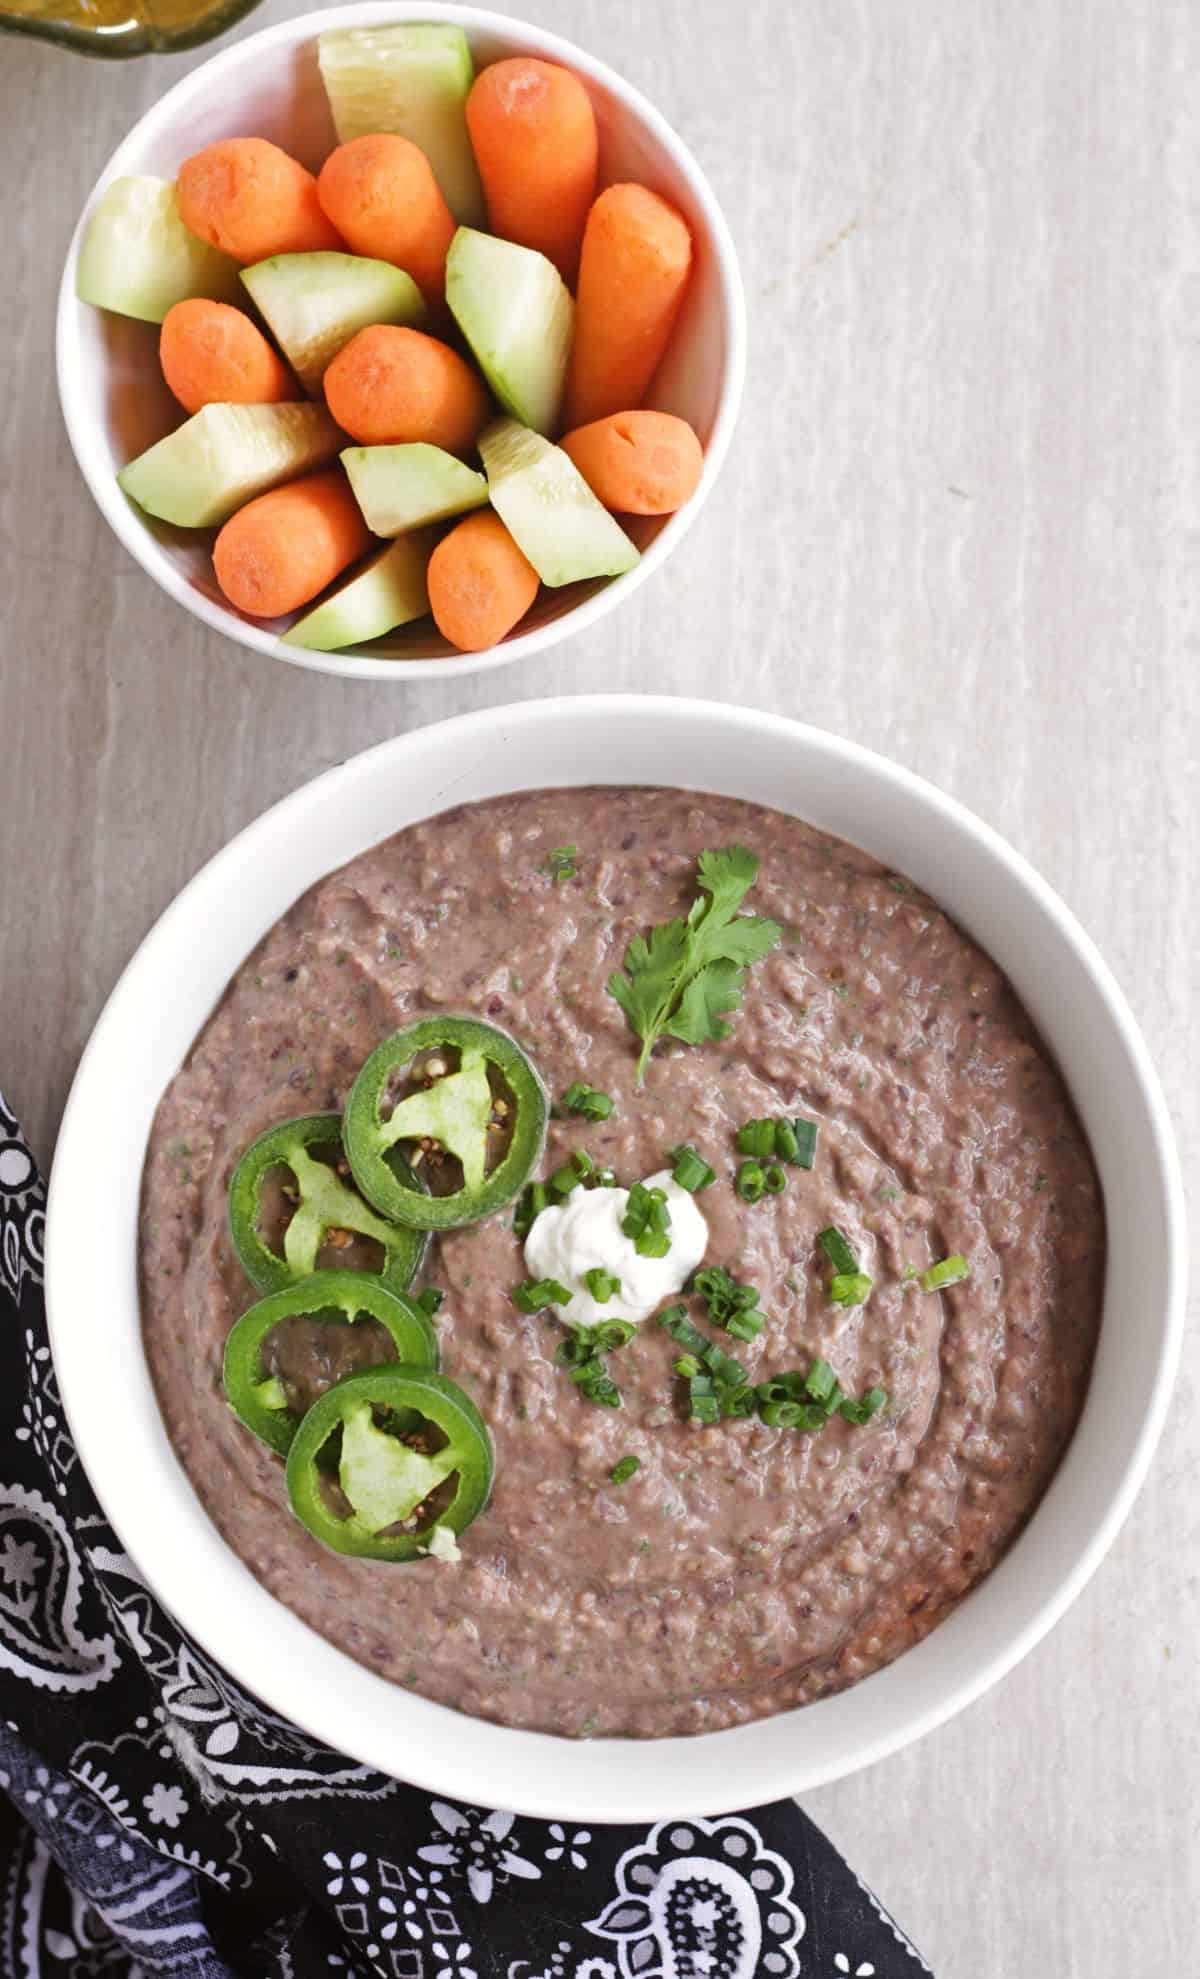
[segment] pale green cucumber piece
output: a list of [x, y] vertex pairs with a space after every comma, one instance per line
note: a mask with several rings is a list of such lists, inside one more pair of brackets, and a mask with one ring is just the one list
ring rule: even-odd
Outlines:
[[574, 301], [552, 262], [534, 250], [461, 226], [452, 241], [446, 260], [446, 300], [500, 404], [525, 425], [548, 436], [557, 426], [573, 333]]
[[343, 436], [326, 409], [305, 402], [257, 405], [209, 404], [126, 466], [116, 477], [125, 493], [150, 514], [185, 528], [219, 525], [253, 497], [320, 466], [335, 457]]
[[242, 270], [241, 279], [304, 386], [313, 396], [319, 396], [325, 368], [359, 330], [378, 324], [423, 325], [427, 313], [420, 290], [408, 274], [389, 263], [334, 251], [281, 254]]
[[407, 23], [324, 32], [318, 38], [318, 59], [340, 143], [376, 131], [399, 133], [415, 143], [426, 155], [453, 216], [467, 225], [486, 225], [486, 205], [465, 118], [465, 103], [474, 78], [474, 66], [464, 30], [449, 23]]
[[623, 573], [639, 562], [639, 550], [595, 496], [564, 451], [512, 419], [502, 418], [491, 423], [480, 437], [479, 448], [488, 477], [490, 500], [518, 545], [547, 586], [559, 586], [582, 579]]
[[232, 303], [239, 299], [237, 262], [192, 234], [180, 219], [174, 182], [147, 175], [118, 178], [106, 189], [87, 226], [77, 266], [76, 293], [83, 302], [153, 323], [161, 323], [174, 303], [197, 296]]
[[339, 589], [294, 624], [284, 636], [284, 642], [319, 651], [332, 651], [371, 640], [424, 615], [429, 610], [425, 575], [434, 540], [433, 532], [425, 531], [399, 537], [360, 568]]
[[375, 535], [389, 537], [478, 508], [488, 501], [487, 480], [452, 454], [425, 442], [346, 448], [340, 455], [366, 523]]

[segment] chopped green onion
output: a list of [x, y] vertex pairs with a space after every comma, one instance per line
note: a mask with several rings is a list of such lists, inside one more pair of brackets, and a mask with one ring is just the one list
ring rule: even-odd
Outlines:
[[613, 1111], [613, 1101], [610, 1095], [581, 1081], [576, 1081], [565, 1090], [560, 1103], [561, 1111], [566, 1114], [574, 1114], [595, 1122], [607, 1119]]
[[416, 1297], [416, 1302], [429, 1317], [434, 1318], [446, 1296], [443, 1289], [435, 1286], [428, 1286]]
[[852, 1274], [858, 1272], [858, 1260], [841, 1231], [835, 1226], [830, 1226], [819, 1233], [817, 1241], [837, 1274]]
[[738, 1129], [736, 1140], [737, 1151], [744, 1155], [756, 1157], [769, 1157], [776, 1152], [775, 1122], [768, 1118], [749, 1120]]
[[736, 1338], [748, 1342], [758, 1337], [765, 1325], [764, 1315], [756, 1310], [744, 1310], [733, 1312], [725, 1323], [727, 1331]]
[[607, 1376], [607, 1371], [600, 1356], [593, 1351], [585, 1351], [582, 1358], [576, 1359], [570, 1356], [562, 1356], [563, 1364], [567, 1366], [571, 1380], [579, 1385], [584, 1386]]
[[641, 1460], [636, 1456], [631, 1454], [624, 1457], [615, 1465], [610, 1473], [612, 1483], [619, 1486], [623, 1484], [635, 1475], [641, 1469]]
[[869, 1275], [860, 1272], [836, 1273], [830, 1282], [829, 1296], [832, 1303], [848, 1307], [865, 1303], [873, 1288], [873, 1280]]
[[628, 1344], [633, 1338], [637, 1330], [635, 1324], [627, 1320], [619, 1319], [601, 1321], [590, 1330], [597, 1351], [607, 1353], [619, 1350]]
[[713, 1379], [710, 1375], [698, 1374], [689, 1380], [689, 1406], [691, 1419], [707, 1423], [717, 1423], [720, 1419], [720, 1404]]
[[572, 1296], [571, 1291], [551, 1277], [539, 1280], [528, 1279], [512, 1291], [513, 1302], [524, 1312], [532, 1314], [552, 1304], [568, 1304]]
[[743, 1417], [755, 1414], [757, 1407], [757, 1400], [755, 1388], [748, 1383], [737, 1386], [732, 1386], [722, 1391], [720, 1398], [723, 1415], [727, 1417]]
[[838, 1413], [847, 1421], [858, 1426], [865, 1425], [887, 1401], [886, 1392], [874, 1386], [858, 1400], [844, 1398], [838, 1406]]
[[794, 1127], [786, 1120], [774, 1122], [774, 1144], [773, 1151], [780, 1160], [793, 1163], [797, 1156], [798, 1142]]
[[557, 886], [577, 875], [576, 861], [578, 853], [578, 846], [571, 844], [552, 849], [547, 859], [537, 870], [550, 874]]
[[710, 1343], [706, 1339], [690, 1321], [684, 1306], [680, 1304], [665, 1309], [659, 1317], [659, 1324], [663, 1326], [675, 1341], [688, 1352], [702, 1359]]
[[620, 1391], [608, 1375], [602, 1372], [581, 1384], [581, 1391], [587, 1400], [598, 1406], [613, 1408], [619, 1408], [623, 1405]]
[[587, 1150], [579, 1149], [574, 1151], [564, 1164], [551, 1175], [546, 1186], [551, 1193], [560, 1197], [568, 1196], [582, 1181], [593, 1173], [595, 1165]]
[[795, 1154], [788, 1157], [795, 1165], [810, 1171], [814, 1164], [818, 1130], [817, 1124], [801, 1117], [796, 1117], [791, 1124], [797, 1145]]
[[693, 1194], [700, 1192], [716, 1181], [715, 1172], [690, 1144], [680, 1144], [669, 1151], [669, 1158], [673, 1165], [673, 1178], [677, 1186]]
[[830, 1363], [823, 1359], [817, 1359], [809, 1370], [805, 1380], [805, 1386], [808, 1397], [819, 1403], [828, 1404], [831, 1397], [838, 1386], [837, 1378]]
[[532, 1182], [526, 1189], [519, 1200], [513, 1219], [513, 1229], [519, 1240], [524, 1241], [538, 1215], [548, 1206], [548, 1195], [546, 1186], [540, 1182]]
[[765, 1186], [765, 1177], [762, 1167], [755, 1161], [747, 1161], [742, 1163], [737, 1172], [735, 1183], [736, 1192], [741, 1199], [750, 1204], [757, 1203], [762, 1197]]
[[961, 1282], [969, 1277], [970, 1268], [965, 1256], [954, 1254], [937, 1262], [920, 1274], [920, 1284], [925, 1291], [932, 1292], [954, 1283]]
[[649, 1188], [641, 1182], [635, 1182], [631, 1190], [621, 1227], [624, 1234], [633, 1239], [639, 1256], [664, 1257], [670, 1249], [670, 1211], [665, 1192], [657, 1187]]
[[673, 1363], [674, 1371], [682, 1377], [689, 1380], [701, 1373], [701, 1363], [694, 1354], [681, 1354]]
[[598, 1187], [611, 1188], [617, 1186], [617, 1180], [615, 1172], [611, 1167], [595, 1169], [590, 1178], [591, 1185]]
[[708, 1370], [719, 1383], [729, 1386], [741, 1386], [746, 1380], [745, 1371], [740, 1362], [727, 1355], [714, 1343], [706, 1343], [705, 1350], [701, 1357]]
[[584, 1282], [590, 1294], [597, 1303], [606, 1303], [619, 1294], [621, 1289], [620, 1279], [602, 1267], [593, 1267], [585, 1271], [583, 1275]]
[[769, 1194], [780, 1194], [787, 1188], [787, 1178], [785, 1170], [779, 1162], [773, 1162], [768, 1165], [763, 1172], [765, 1190]]
[[667, 1232], [653, 1231], [645, 1231], [635, 1239], [635, 1250], [641, 1256], [658, 1258], [666, 1256], [671, 1248], [671, 1241]]
[[804, 1405], [792, 1400], [783, 1400], [769, 1403], [760, 1407], [761, 1420], [768, 1426], [790, 1428], [799, 1427]]

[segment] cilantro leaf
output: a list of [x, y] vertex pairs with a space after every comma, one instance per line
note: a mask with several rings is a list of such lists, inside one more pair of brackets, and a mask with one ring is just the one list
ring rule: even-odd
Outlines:
[[635, 938], [625, 954], [623, 970], [612, 975], [607, 986], [642, 1045], [636, 1076], [640, 1085], [653, 1045], [664, 1034], [693, 1044], [721, 1038], [729, 1033], [723, 1015], [741, 1006], [744, 966], [762, 958], [782, 937], [778, 923], [761, 917], [739, 915], [737, 910], [758, 876], [760, 861], [754, 853], [738, 845], [700, 854], [697, 871], [698, 892], [685, 921], [676, 919], [651, 929], [648, 936]]

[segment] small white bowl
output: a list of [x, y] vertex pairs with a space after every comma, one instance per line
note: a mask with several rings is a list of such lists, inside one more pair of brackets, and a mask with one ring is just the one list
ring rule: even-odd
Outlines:
[[[1099, 1563], [1137, 1493], [1161, 1427], [1182, 1336], [1185, 1250], [1182, 1186], [1165, 1102], [1134, 1019], [1096, 949], [1046, 883], [988, 827], [919, 778], [856, 746], [783, 719], [705, 702], [623, 696], [534, 702], [470, 715], [383, 744], [314, 780], [250, 826], [194, 878], [143, 942], [101, 1015], [73, 1085], [54, 1162], [48, 1214], [47, 1295], [61, 1395], [87, 1472], [112, 1522], [149, 1583], [195, 1639], [267, 1703], [340, 1750], [426, 1788], [543, 1817], [598, 1822], [712, 1814], [809, 1789], [885, 1756], [960, 1710], [1014, 1665], [1060, 1616]], [[545, 784], [548, 763], [556, 783], [663, 784], [735, 796], [793, 813], [855, 842], [927, 888], [1007, 972], [1061, 1066], [1092, 1145], [1105, 1195], [1109, 1245], [1104, 1314], [1093, 1378], [1077, 1434], [1035, 1517], [994, 1572], [917, 1648], [847, 1691], [798, 1711], [694, 1739], [568, 1741], [466, 1718], [401, 1690], [348, 1659], [267, 1594], [210, 1524], [166, 1438], [141, 1348], [136, 1259], [142, 1164], [156, 1104], [234, 971], [297, 896], [326, 873], [397, 830], [457, 804]]]
[[[657, 568], [681, 540], [710, 491], [729, 445], [742, 394], [745, 365], [745, 305], [734, 245], [715, 198], [689, 150], [653, 106], [612, 70], [566, 40], [513, 18], [474, 7], [399, 0], [399, 4], [358, 4], [308, 13], [268, 28], [213, 57], [174, 86], [136, 124], [98, 179], [73, 236], [60, 286], [56, 346], [59, 395], [74, 455], [95, 500], [120, 541], [167, 595], [205, 623], [249, 648], [298, 666], [360, 679], [397, 681], [491, 670], [544, 650], [611, 611]], [[181, 530], [143, 515], [121, 492], [117, 471], [181, 420], [181, 410], [166, 390], [157, 361], [157, 327], [94, 308], [76, 297], [76, 271], [83, 235], [96, 204], [113, 179], [138, 172], [173, 178], [184, 158], [219, 138], [250, 134], [269, 137], [315, 170], [337, 142], [317, 63], [317, 37], [323, 30], [403, 21], [455, 21], [465, 29], [478, 67], [513, 54], [540, 56], [571, 68], [587, 86], [595, 107], [601, 142], [601, 184], [630, 179], [646, 182], [682, 210], [693, 231], [697, 258], [681, 315], [648, 402], [688, 419], [705, 445], [704, 473], [694, 497], [672, 517], [634, 519], [626, 526], [643, 551], [639, 563], [624, 576], [542, 592], [522, 628], [498, 647], [479, 654], [459, 654], [427, 620], [368, 645], [327, 654], [283, 644], [280, 635], [292, 621], [256, 622], [230, 606], [215, 584], [208, 533]]]

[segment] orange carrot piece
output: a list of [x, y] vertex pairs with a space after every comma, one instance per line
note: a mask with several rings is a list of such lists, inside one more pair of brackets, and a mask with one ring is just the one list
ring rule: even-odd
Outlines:
[[250, 318], [239, 309], [214, 301], [194, 297], [173, 305], [162, 322], [159, 349], [162, 371], [169, 389], [190, 414], [211, 403], [254, 404], [289, 401], [303, 396], [286, 365]]
[[395, 133], [363, 135], [336, 148], [325, 162], [318, 179], [318, 196], [324, 213], [354, 253], [394, 263], [412, 276], [432, 308], [444, 300], [446, 254], [456, 226], [426, 157], [416, 144]]
[[319, 206], [316, 179], [296, 160], [266, 139], [248, 137], [218, 141], [186, 160], [178, 174], [178, 208], [186, 226], [197, 236], [241, 261], [251, 263], [280, 253], [340, 249], [344, 243]]
[[636, 184], [610, 186], [598, 196], [589, 214], [584, 235], [578, 284], [575, 332], [567, 390], [566, 418], [569, 426], [583, 425], [621, 410], [640, 405], [669, 340], [690, 271], [692, 255], [691, 235], [683, 218], [658, 195]]
[[222, 527], [213, 549], [216, 576], [223, 594], [239, 610], [258, 617], [275, 618], [305, 605], [369, 547], [372, 539], [342, 468], [336, 466], [274, 489], [249, 502]]
[[588, 209], [594, 194], [598, 160], [598, 138], [591, 100], [579, 79], [560, 65], [521, 56], [497, 62], [480, 72], [467, 97], [466, 118], [486, 197], [491, 232], [541, 252], [556, 263], [565, 280], [574, 279]]
[[340, 351], [325, 371], [324, 388], [329, 409], [337, 423], [361, 445], [427, 442], [453, 453], [464, 453], [471, 448], [488, 409], [488, 395], [481, 380], [464, 359], [438, 340], [408, 327], [376, 324], [357, 333]]
[[694, 493], [703, 472], [703, 451], [698, 437], [686, 421], [667, 413], [644, 409], [614, 414], [573, 430], [559, 442], [599, 500], [611, 512], [651, 516], [670, 514], [682, 506]]
[[431, 610], [439, 630], [449, 642], [464, 651], [481, 651], [498, 643], [524, 615], [533, 602], [539, 588], [539, 577], [495, 512], [485, 508], [465, 518], [435, 547], [427, 569], [427, 584]]

